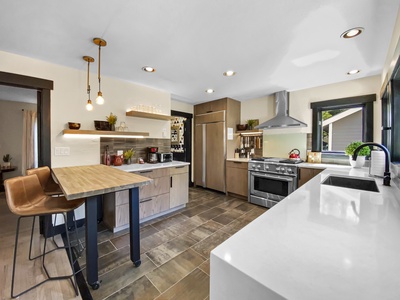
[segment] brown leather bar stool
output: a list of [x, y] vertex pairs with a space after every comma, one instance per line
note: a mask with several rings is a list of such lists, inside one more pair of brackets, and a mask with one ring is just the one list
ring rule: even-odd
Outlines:
[[67, 241], [68, 256], [71, 263], [73, 262], [66, 217], [66, 213], [77, 208], [85, 202], [85, 199], [69, 200], [62, 196], [58, 197], [53, 197], [45, 195], [37, 175], [30, 175], [26, 176], [20, 176], [5, 180], [4, 184], [5, 188], [5, 193], [8, 206], [11, 212], [19, 216], [17, 224], [12, 274], [11, 293], [11, 297], [15, 298], [33, 289], [50, 280], [57, 280], [70, 279], [76, 294], [78, 297], [78, 289], [74, 269], [71, 275], [51, 277], [45, 265], [46, 249], [47, 238], [45, 238], [44, 244], [43, 255], [42, 266], [46, 274], [47, 278], [41, 282], [15, 295], [14, 288], [16, 261], [18, 242], [20, 221], [22, 218], [29, 217], [43, 216], [55, 214], [62, 214], [64, 217]]
[[[55, 182], [51, 174], [51, 169], [47, 166], [42, 167], [36, 168], [26, 170], [26, 175], [31, 175], [35, 174], [38, 178], [45, 194], [49, 196], [58, 197], [64, 195], [58, 183]], [[76, 257], [80, 257], [83, 252], [85, 248], [83, 244], [79, 239], [77, 231], [77, 226], [76, 221], [75, 214], [74, 212], [73, 218], [75, 229], [76, 243], [77, 249], [73, 248], [76, 250]], [[42, 255], [37, 256], [33, 258], [31, 256], [31, 250], [29, 253], [29, 260], [35, 259]], [[62, 248], [56, 242], [53, 236], [53, 242], [58, 248]], [[57, 215], [55, 217], [54, 223], [56, 223]], [[31, 237], [31, 244], [32, 242], [32, 235]], [[32, 233], [33, 235], [33, 228]], [[32, 221], [35, 222], [35, 220]]]

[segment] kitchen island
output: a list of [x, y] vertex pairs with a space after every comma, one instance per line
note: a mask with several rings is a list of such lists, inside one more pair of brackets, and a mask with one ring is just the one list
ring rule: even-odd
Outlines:
[[[139, 212], [140, 222], [144, 222], [185, 207], [188, 200], [188, 192], [189, 178], [188, 167], [189, 163], [176, 161], [160, 163], [151, 164], [151, 163], [114, 166], [113, 168], [127, 172], [147, 177], [152, 179], [151, 184], [139, 188], [139, 193], [140, 201]], [[114, 232], [120, 231], [129, 227], [129, 216], [127, 213], [127, 209], [129, 194], [125, 191], [111, 193], [104, 196], [103, 219], [106, 226]]]
[[380, 192], [370, 192], [320, 184], [330, 173], [346, 176], [368, 177], [368, 168], [354, 169], [348, 168], [328, 168], [220, 245], [211, 252], [211, 269], [210, 300], [240, 299], [400, 299], [400, 191], [393, 182], [391, 187], [383, 186], [381, 177], [375, 179]]

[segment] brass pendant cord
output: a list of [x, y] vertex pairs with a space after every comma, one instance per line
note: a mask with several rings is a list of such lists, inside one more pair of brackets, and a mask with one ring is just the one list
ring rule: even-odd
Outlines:
[[99, 88], [99, 92], [101, 92], [101, 83], [100, 68], [101, 56], [100, 58], [101, 54], [101, 44], [99, 44], [98, 59], [98, 76]]
[[90, 60], [88, 60], [87, 75], [87, 88], [88, 100], [90, 100], [90, 92], [91, 88], [90, 90], [89, 76], [90, 64]]

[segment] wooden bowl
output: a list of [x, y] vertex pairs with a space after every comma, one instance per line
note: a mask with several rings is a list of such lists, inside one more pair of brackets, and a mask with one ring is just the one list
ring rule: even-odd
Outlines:
[[240, 131], [247, 130], [247, 126], [248, 128], [247, 124], [237, 124], [237, 130]]
[[70, 122], [68, 122], [69, 128], [69, 129], [74, 130], [79, 130], [81, 125], [80, 123]]

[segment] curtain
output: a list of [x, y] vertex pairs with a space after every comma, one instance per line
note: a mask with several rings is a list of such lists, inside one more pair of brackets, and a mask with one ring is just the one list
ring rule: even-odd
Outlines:
[[28, 110], [23, 110], [23, 135], [22, 148], [23, 146], [22, 153], [22, 168], [21, 173], [25, 174], [27, 169], [36, 168], [38, 163], [37, 162], [37, 112]]

